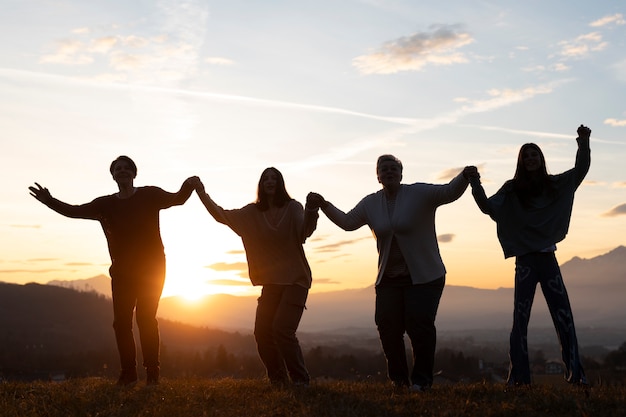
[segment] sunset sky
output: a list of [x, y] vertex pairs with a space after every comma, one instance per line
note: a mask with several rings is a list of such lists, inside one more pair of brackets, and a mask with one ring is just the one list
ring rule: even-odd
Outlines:
[[[173, 192], [191, 175], [199, 175], [213, 199], [225, 208], [238, 208], [254, 200], [260, 172], [271, 165], [283, 172], [289, 194], [303, 203], [309, 190], [318, 192], [346, 212], [363, 197], [378, 190], [374, 164], [379, 154], [392, 153], [404, 161], [404, 182], [446, 183], [466, 165], [478, 165], [488, 196], [513, 175], [518, 148], [525, 142], [537, 142], [545, 152], [550, 173], [559, 173], [574, 166], [576, 128], [582, 123], [592, 128], [592, 167], [577, 193], [569, 235], [558, 247], [557, 256], [561, 264], [575, 256], [591, 258], [626, 243], [626, 9], [624, 2], [453, 0], [449, 1], [379, 0], [254, 1], [0, 0], [0, 122], [2, 139], [0, 205], [0, 281], [19, 283], [82, 279], [108, 273], [109, 259], [105, 238], [97, 221], [65, 219], [30, 197], [27, 187], [35, 181], [49, 188], [53, 196], [75, 205], [118, 191], [107, 170], [111, 161], [121, 154], [132, 156], [139, 168], [136, 185], [156, 185]], [[162, 211], [161, 228], [169, 264], [165, 294], [252, 293], [240, 240], [231, 230], [213, 220], [194, 194], [186, 205]], [[513, 287], [513, 261], [504, 259], [496, 237], [495, 224], [477, 208], [468, 189], [461, 199], [438, 210], [436, 226], [449, 284], [488, 288]], [[304, 246], [315, 277], [312, 292], [372, 286], [376, 273], [376, 246], [368, 227], [344, 233], [321, 214], [317, 230]]]

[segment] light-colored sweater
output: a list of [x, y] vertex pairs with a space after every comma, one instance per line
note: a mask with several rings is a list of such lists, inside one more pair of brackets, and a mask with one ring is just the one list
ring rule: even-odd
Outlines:
[[401, 184], [397, 194], [393, 215], [389, 217], [386, 193], [382, 190], [364, 197], [353, 209], [346, 213], [329, 203], [323, 210], [329, 219], [342, 229], [349, 231], [355, 230], [367, 224], [376, 238], [378, 253], [378, 270], [376, 285], [380, 283], [384, 274], [389, 257], [392, 239], [394, 235], [408, 268], [413, 283], [418, 284], [430, 282], [444, 276], [446, 272], [439, 250], [435, 227], [435, 212], [439, 206], [456, 200], [462, 195], [468, 186], [468, 182], [460, 173], [450, 183], [443, 185], [421, 183], [409, 184]]
[[312, 276], [311, 271], [303, 249], [303, 244], [316, 228], [318, 215], [316, 211], [304, 210], [302, 205], [295, 200], [289, 201], [281, 218], [276, 225], [272, 225], [268, 220], [265, 212], [260, 211], [255, 204], [249, 204], [239, 209], [226, 210], [217, 205], [208, 195], [204, 194], [200, 199], [215, 220], [228, 226], [241, 237], [245, 249], [250, 279], [253, 285], [266, 285], [270, 284], [287, 285], [297, 284], [306, 288], [311, 288]]
[[497, 235], [503, 250], [505, 258], [522, 255], [546, 249], [563, 240], [568, 232], [574, 199], [574, 193], [588, 172], [590, 165], [590, 154], [589, 141], [579, 139], [575, 167], [561, 174], [548, 176], [555, 193], [547, 193], [531, 198], [527, 207], [523, 206], [513, 188], [513, 180], [507, 181], [496, 194], [488, 198], [478, 178], [472, 178], [471, 183], [473, 196], [480, 209], [497, 223]]

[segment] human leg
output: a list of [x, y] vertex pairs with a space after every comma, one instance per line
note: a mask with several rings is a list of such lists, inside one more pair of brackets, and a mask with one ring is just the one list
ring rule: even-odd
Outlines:
[[587, 383], [580, 357], [578, 344], [570, 302], [562, 277], [558, 263], [553, 253], [546, 253], [542, 259], [540, 284], [556, 330], [561, 347], [562, 358], [566, 368], [565, 378], [568, 382], [585, 384]]
[[146, 265], [146, 271], [140, 275], [140, 279], [141, 283], [138, 292], [136, 308], [136, 314], [137, 324], [139, 331], [143, 360], [143, 365], [147, 371], [147, 382], [151, 384], [158, 383], [160, 371], [160, 335], [156, 316], [159, 302], [163, 288], [165, 276], [165, 261], [160, 259]]
[[117, 384], [124, 385], [137, 381], [136, 358], [136, 347], [132, 328], [133, 312], [135, 307], [136, 297], [136, 289], [131, 281], [130, 283], [126, 274], [115, 271], [111, 267], [111, 279], [113, 308], [114, 320], [113, 324], [121, 367], [121, 373]]
[[510, 362], [510, 367], [507, 382], [510, 385], [522, 385], [531, 383], [531, 377], [528, 350], [527, 336], [531, 310], [534, 299], [537, 281], [537, 276], [534, 261], [535, 254], [520, 256], [516, 257], [514, 300], [514, 313], [513, 324], [510, 336], [510, 348], [509, 352]]
[[276, 285], [265, 285], [259, 298], [256, 313], [254, 334], [258, 353], [266, 369], [267, 375], [272, 384], [282, 384], [289, 381], [287, 370], [282, 356], [274, 338], [273, 331], [273, 323], [282, 295], [282, 286]]
[[403, 291], [402, 287], [386, 286], [378, 285], [376, 289], [375, 322], [377, 326], [381, 343], [387, 362], [387, 371], [389, 379], [397, 386], [406, 386], [410, 384], [404, 337], [405, 330], [404, 303]]
[[308, 289], [298, 285], [288, 285], [283, 288], [282, 294], [273, 322], [273, 331], [274, 339], [286, 366], [292, 382], [296, 384], [308, 384], [310, 378], [306, 368], [302, 351], [296, 336], [296, 332], [302, 316], [308, 294]]
[[427, 389], [432, 386], [435, 351], [436, 347], [436, 334], [435, 319], [445, 282], [443, 277], [429, 283], [405, 287], [404, 299], [407, 333], [411, 341], [413, 354], [413, 368], [411, 374], [411, 382], [413, 386], [417, 386], [421, 389]]

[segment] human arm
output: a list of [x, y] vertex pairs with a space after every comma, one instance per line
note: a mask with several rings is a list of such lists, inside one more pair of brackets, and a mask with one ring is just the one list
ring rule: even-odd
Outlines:
[[308, 193], [307, 202], [311, 201], [311, 204], [320, 208], [329, 219], [336, 225], [344, 230], [349, 231], [355, 230], [367, 223], [361, 209], [361, 204], [358, 205], [348, 213], [345, 213], [336, 207], [331, 203], [325, 200], [324, 197], [317, 193]]
[[578, 135], [577, 140], [578, 147], [575, 165], [576, 184], [580, 184], [586, 175], [590, 167], [590, 139], [591, 129], [581, 124], [577, 130]]
[[196, 177], [193, 182], [193, 185], [198, 196], [203, 204], [207, 210], [214, 218], [217, 221], [224, 224], [229, 224], [224, 214], [224, 210], [212, 200], [210, 196], [206, 193], [205, 188], [201, 180]]
[[189, 198], [195, 187], [195, 184], [199, 181], [199, 177], [193, 176], [186, 179], [181, 186], [178, 192], [174, 193], [170, 202], [170, 206], [181, 205], [185, 203]]
[[480, 180], [480, 174], [476, 168], [475, 170], [469, 172], [467, 177], [469, 181], [472, 191], [472, 195], [476, 203], [482, 212], [489, 215], [493, 215], [493, 211], [490, 204]]
[[307, 196], [307, 198], [304, 210], [304, 215], [302, 231], [302, 242], [305, 242], [308, 237], [310, 237], [315, 230], [317, 226], [317, 222], [319, 217], [318, 210], [319, 212], [319, 206], [318, 201], [316, 201], [310, 193]]
[[35, 182], [35, 186], [29, 186], [30, 195], [51, 209], [60, 214], [67, 217], [73, 218], [96, 219], [97, 215], [92, 204], [89, 203], [81, 205], [71, 205], [52, 197], [50, 192], [46, 187], [42, 187], [39, 183]]

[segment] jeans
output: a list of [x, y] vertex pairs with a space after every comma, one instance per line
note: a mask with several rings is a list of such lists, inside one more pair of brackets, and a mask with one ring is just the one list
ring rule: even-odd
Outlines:
[[144, 367], [156, 367], [160, 366], [159, 357], [160, 336], [156, 315], [159, 301], [161, 296], [165, 278], [165, 258], [145, 262], [138, 262], [131, 266], [120, 267], [115, 265], [110, 268], [110, 273], [112, 280], [112, 293], [114, 317], [113, 323], [122, 371], [136, 370], [136, 347], [133, 332], [133, 314], [136, 310], [136, 320], [139, 331]]
[[527, 342], [528, 324], [537, 284], [539, 283], [545, 298], [557, 333], [561, 348], [562, 358], [566, 368], [565, 378], [569, 382], [586, 384], [586, 379], [579, 355], [578, 346], [571, 307], [567, 293], [556, 258], [553, 252], [536, 252], [517, 257], [515, 271], [514, 312], [513, 326], [510, 336], [510, 368], [507, 382], [512, 385], [519, 384], [531, 384], [531, 377]]
[[[442, 277], [429, 283], [399, 286], [377, 285], [376, 290], [376, 301], [375, 320], [382, 346], [387, 362], [388, 377], [397, 385], [419, 385], [423, 387], [432, 387], [436, 337], [435, 319], [446, 278]], [[413, 367], [410, 376], [408, 366], [404, 338], [405, 331], [411, 342], [413, 358]]]
[[273, 384], [287, 383], [290, 377], [293, 383], [300, 384], [308, 384], [310, 379], [307, 371], [299, 342], [296, 336], [296, 332], [302, 316], [308, 294], [308, 289], [298, 285], [264, 285], [257, 305], [254, 334], [259, 355], [266, 369], [268, 377]]

